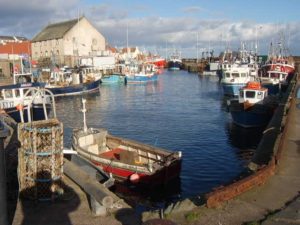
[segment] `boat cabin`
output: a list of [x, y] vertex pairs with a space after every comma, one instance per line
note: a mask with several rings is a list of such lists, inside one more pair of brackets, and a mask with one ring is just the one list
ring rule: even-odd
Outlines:
[[266, 88], [261, 87], [260, 83], [258, 82], [248, 82], [246, 86], [245, 87], [240, 89], [239, 99], [239, 103], [246, 103], [246, 102], [251, 104], [262, 103], [263, 103], [263, 101], [268, 95], [268, 89]]
[[284, 82], [286, 81], [288, 74], [289, 73], [281, 71], [273, 70], [271, 71], [267, 71], [267, 73], [262, 73], [260, 74], [260, 78], [262, 82], [271, 82], [275, 84], [275, 83]]
[[225, 80], [228, 81], [233, 82], [246, 79], [249, 77], [249, 70], [248, 68], [244, 68], [240, 67], [241, 68], [235, 68], [229, 69], [225, 71], [224, 70], [223, 77], [224, 82]]

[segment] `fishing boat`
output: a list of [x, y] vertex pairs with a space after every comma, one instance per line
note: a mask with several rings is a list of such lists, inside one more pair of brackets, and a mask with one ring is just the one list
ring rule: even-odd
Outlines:
[[101, 83], [102, 85], [111, 84], [116, 84], [125, 83], [125, 76], [121, 74], [113, 74], [109, 75], [105, 75], [101, 77]]
[[54, 70], [51, 74], [51, 76], [46, 85], [45, 88], [49, 90], [56, 96], [64, 96], [77, 95], [92, 92], [99, 91], [100, 81], [101, 77], [98, 73], [90, 72], [86, 72], [90, 70], [86, 67], [82, 67], [76, 70], [67, 69], [59, 70]]
[[128, 84], [138, 84], [143, 83], [154, 82], [158, 80], [158, 76], [156, 72], [157, 72], [156, 68], [154, 64], [142, 64], [132, 63], [128, 65], [126, 65], [125, 70], [125, 83]]
[[74, 129], [72, 137], [72, 147], [78, 154], [94, 163], [96, 165], [102, 168], [104, 171], [113, 175], [115, 179], [121, 182], [131, 182], [132, 184], [141, 185], [154, 186], [166, 183], [170, 180], [179, 176], [181, 168], [181, 151], [170, 151], [131, 140], [126, 139], [109, 134], [107, 130], [99, 128], [87, 128], [85, 120], [85, 100], [83, 100], [83, 109], [84, 125], [82, 129]]
[[18, 123], [21, 122], [26, 122], [30, 121], [43, 120], [47, 118], [47, 116], [51, 110], [52, 104], [54, 104], [54, 99], [52, 93], [44, 89], [45, 84], [41, 83], [17, 83], [19, 84], [6, 85], [0, 87], [0, 108], [2, 109]]
[[267, 61], [263, 64], [259, 70], [259, 74], [263, 75], [261, 76], [266, 76], [269, 71], [275, 71], [287, 73], [288, 75], [287, 79], [290, 80], [293, 75], [294, 75], [295, 71], [295, 63], [293, 57], [289, 56], [289, 52], [287, 47], [286, 47], [284, 35], [282, 34], [281, 34], [278, 41], [277, 40], [275, 45], [271, 42], [269, 50], [268, 57]]
[[245, 128], [254, 127], [259, 127], [267, 125], [273, 114], [278, 104], [277, 99], [268, 95], [268, 89], [261, 86], [260, 82], [248, 82], [246, 86], [240, 89], [240, 93], [239, 96], [238, 101], [234, 100], [230, 101], [229, 110], [231, 114], [233, 122], [238, 125]]
[[223, 89], [224, 95], [233, 96], [238, 96], [240, 88], [244, 87], [249, 81], [253, 81], [254, 77], [250, 76], [249, 69], [250, 68], [238, 66], [234, 66], [227, 69], [223, 71], [222, 76], [221, 82]]
[[181, 70], [182, 68], [182, 60], [180, 54], [178, 52], [174, 52], [170, 57], [168, 61], [168, 70], [176, 71], [177, 70]]
[[155, 65], [159, 68], [165, 68], [167, 64], [166, 59], [163, 58], [157, 55], [155, 55], [149, 59], [148, 60], [147, 62], [150, 64], [154, 64]]

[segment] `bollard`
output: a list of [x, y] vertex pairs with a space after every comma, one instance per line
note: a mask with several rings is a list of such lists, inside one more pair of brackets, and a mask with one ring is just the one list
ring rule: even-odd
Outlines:
[[0, 213], [0, 224], [3, 225], [8, 225], [7, 205], [6, 186], [6, 179], [5, 166], [6, 168], [5, 161], [4, 140], [8, 135], [8, 129], [6, 129], [2, 121], [0, 121]]

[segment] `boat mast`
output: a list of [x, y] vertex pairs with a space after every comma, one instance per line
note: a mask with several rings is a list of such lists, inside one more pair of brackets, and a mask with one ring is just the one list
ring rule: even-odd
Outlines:
[[85, 98], [82, 98], [82, 103], [83, 107], [81, 111], [82, 111], [83, 115], [83, 129], [85, 133], [87, 133], [87, 129], [86, 118], [86, 111], [87, 111], [85, 106], [86, 100]]

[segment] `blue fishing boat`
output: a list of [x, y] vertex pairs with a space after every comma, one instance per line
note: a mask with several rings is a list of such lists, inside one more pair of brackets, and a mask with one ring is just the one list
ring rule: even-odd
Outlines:
[[100, 80], [93, 80], [95, 81], [91, 81], [83, 83], [77, 83], [64, 86], [62, 85], [56, 85], [54, 84], [50, 85], [46, 85], [45, 88], [51, 91], [54, 95], [55, 96], [64, 96], [77, 95], [85, 93], [94, 92], [99, 91]]
[[259, 127], [267, 125], [271, 118], [278, 104], [277, 100], [268, 95], [268, 89], [261, 86], [259, 82], [249, 82], [246, 86], [240, 89], [240, 93], [238, 101], [234, 100], [230, 101], [229, 110], [231, 114], [233, 122], [238, 125], [245, 128], [252, 127]]
[[46, 119], [48, 114], [51, 110], [51, 107], [54, 103], [54, 98], [51, 92], [44, 89], [45, 83], [19, 83], [16, 84], [0, 86], [0, 108], [3, 110], [18, 123], [21, 122], [26, 122]]
[[154, 82], [158, 80], [158, 77], [155, 65], [151, 64], [130, 64], [125, 67], [125, 82], [126, 84], [135, 83], [141, 83]]
[[[86, 73], [85, 68], [79, 68], [79, 70], [73, 71], [72, 70], [54, 71], [51, 75], [51, 81], [46, 84], [45, 88], [49, 90], [53, 93], [54, 96], [63, 96], [78, 95], [80, 94], [92, 92], [99, 91], [100, 82], [101, 76], [95, 73], [91, 72], [87, 72]], [[92, 69], [87, 69], [90, 70]]]
[[120, 74], [114, 74], [110, 75], [105, 75], [101, 77], [101, 83], [102, 85], [109, 84], [116, 84], [125, 83], [125, 76]]

